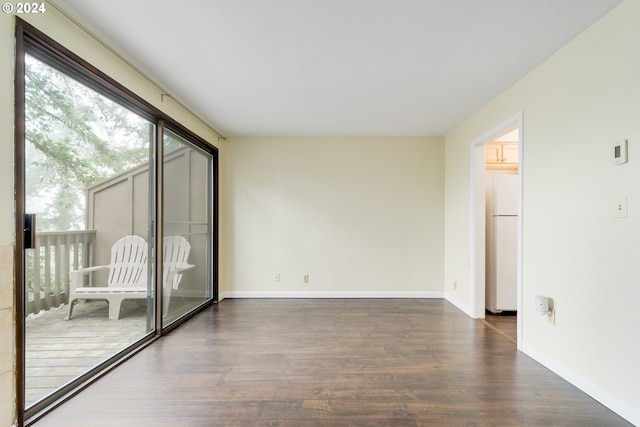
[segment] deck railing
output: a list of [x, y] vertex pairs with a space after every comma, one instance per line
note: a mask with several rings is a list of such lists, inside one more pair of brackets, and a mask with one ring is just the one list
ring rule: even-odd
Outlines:
[[83, 268], [91, 265], [96, 230], [81, 230], [79, 231], [42, 232], [36, 234], [35, 248], [27, 251], [27, 273], [26, 280], [27, 288], [26, 315], [37, 313], [43, 310], [48, 310], [68, 302], [69, 272], [74, 269]]

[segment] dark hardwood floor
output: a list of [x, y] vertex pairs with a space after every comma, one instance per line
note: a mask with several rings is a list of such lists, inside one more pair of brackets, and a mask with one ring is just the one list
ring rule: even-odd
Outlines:
[[487, 311], [483, 320], [484, 323], [489, 327], [502, 335], [515, 344], [517, 344], [517, 314], [514, 312], [506, 312], [495, 314]]
[[34, 424], [38, 427], [137, 426], [197, 427], [204, 426], [619, 426], [631, 425], [618, 416], [516, 349], [513, 343], [483, 323], [470, 318], [443, 300], [284, 299], [242, 299], [222, 301], [164, 337]]

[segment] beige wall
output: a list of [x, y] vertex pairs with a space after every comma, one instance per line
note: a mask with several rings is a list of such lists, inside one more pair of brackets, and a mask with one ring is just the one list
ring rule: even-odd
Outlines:
[[[15, 418], [14, 408], [15, 394], [14, 390], [15, 362], [13, 311], [14, 286], [13, 279], [14, 214], [13, 207], [13, 121], [14, 65], [14, 35], [15, 21], [12, 15], [0, 14], [0, 62], [0, 117], [0, 302], [0, 426], [10, 426]], [[197, 118], [169, 99], [165, 98], [165, 103], [161, 102], [161, 91], [146, 80], [58, 13], [48, 5], [46, 13], [39, 15], [22, 15], [21, 17], [119, 82], [203, 138], [219, 148], [220, 157], [223, 157], [224, 143], [215, 132]], [[224, 281], [224, 271], [220, 271], [220, 279]], [[221, 244], [224, 244], [224, 236], [221, 232]]]
[[[447, 297], [463, 307], [471, 307], [470, 253], [470, 142], [520, 111], [524, 111], [524, 272], [523, 349], [639, 425], [640, 343], [633, 328], [640, 323], [640, 311], [634, 306], [640, 299], [640, 263], [635, 259], [640, 252], [640, 163], [637, 158], [640, 141], [640, 60], [638, 55], [640, 2], [628, 0], [517, 84], [447, 135], [443, 154], [442, 138], [233, 138], [222, 145], [211, 130], [170, 101], [161, 104], [159, 91], [51, 9], [44, 15], [27, 17], [33, 24], [210, 141], [221, 148], [221, 291], [254, 293], [359, 292], [440, 293], [444, 289]], [[0, 425], [9, 426], [13, 418], [13, 345], [12, 308], [13, 220], [13, 131], [12, 114], [0, 114], [0, 270]], [[3, 113], [13, 110], [13, 61], [0, 61], [0, 102]], [[0, 14], [0, 56], [13, 57], [13, 16]], [[533, 312], [533, 295], [544, 294], [553, 297], [557, 312], [555, 326]], [[630, 164], [612, 167], [610, 143], [621, 138], [629, 139]], [[614, 204], [617, 196], [629, 197], [629, 219], [614, 219]], [[272, 282], [274, 272], [281, 272], [281, 283]], [[310, 284], [302, 284], [302, 274], [310, 274]], [[232, 197], [225, 197], [225, 190], [233, 190]]]
[[[276, 295], [312, 296], [357, 294], [370, 295], [377, 293], [387, 295], [442, 296], [443, 263], [443, 138], [413, 137], [350, 137], [316, 138], [274, 137], [234, 138], [227, 140], [227, 173], [225, 181], [232, 195], [224, 209], [229, 222], [229, 258], [227, 295]], [[273, 282], [276, 271], [281, 274], [281, 282]], [[310, 283], [303, 284], [304, 274], [310, 274]]]
[[[469, 261], [472, 257], [470, 246], [470, 143], [521, 111], [524, 115], [523, 194], [523, 320], [523, 349], [635, 423], [640, 423], [640, 368], [640, 344], [635, 327], [640, 324], [640, 311], [637, 307], [640, 297], [640, 184], [640, 2], [628, 0], [523, 79], [446, 136], [445, 161], [445, 285], [447, 297], [467, 308], [472, 307]], [[534, 311], [534, 296], [540, 294], [553, 298], [556, 309], [556, 324], [552, 325]], [[612, 143], [621, 139], [629, 139], [629, 164], [613, 166]], [[615, 218], [615, 202], [620, 195], [628, 198], [629, 218]], [[453, 289], [453, 280], [458, 281], [458, 290]]]
[[13, 113], [13, 86], [14, 30], [13, 17], [5, 14], [0, 14], [0, 79], [0, 138], [0, 426], [10, 426], [14, 418], [14, 374], [13, 370], [15, 357], [14, 347], [13, 298], [13, 243], [14, 239], [13, 190]]

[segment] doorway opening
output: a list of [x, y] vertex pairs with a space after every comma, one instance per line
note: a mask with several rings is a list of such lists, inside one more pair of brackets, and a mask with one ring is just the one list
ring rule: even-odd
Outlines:
[[522, 335], [521, 297], [522, 245], [522, 180], [523, 116], [519, 114], [474, 140], [471, 147], [472, 151], [472, 286], [473, 316], [482, 320], [489, 326], [520, 346]]

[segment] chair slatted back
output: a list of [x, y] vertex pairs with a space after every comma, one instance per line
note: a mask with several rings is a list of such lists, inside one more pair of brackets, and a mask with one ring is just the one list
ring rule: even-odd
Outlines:
[[148, 243], [140, 236], [131, 235], [122, 238], [113, 245], [111, 251], [111, 261], [108, 281], [108, 285], [114, 287], [135, 287], [146, 286], [147, 282]]
[[[183, 236], [168, 236], [163, 239], [163, 280], [165, 284], [168, 279], [170, 269], [184, 266], [189, 263], [187, 262], [190, 251], [190, 244]], [[172, 283], [169, 284], [172, 288], [177, 289], [182, 278], [182, 274], [175, 274], [172, 278]]]

